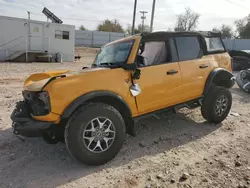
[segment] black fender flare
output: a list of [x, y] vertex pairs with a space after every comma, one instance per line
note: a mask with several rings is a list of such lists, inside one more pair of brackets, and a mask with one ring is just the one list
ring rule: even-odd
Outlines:
[[203, 95], [205, 95], [209, 90], [213, 83], [217, 83], [215, 84], [221, 86], [228, 88], [232, 88], [235, 83], [234, 75], [230, 72], [227, 70], [223, 68], [216, 68], [210, 73], [208, 77], [204, 88]]
[[[135, 123], [132, 117], [132, 113], [130, 108], [129, 106], [123, 98], [117, 94], [114, 93], [109, 91], [95, 91], [83, 95], [74, 100], [70, 105], [68, 105], [61, 116], [61, 120], [65, 120], [71, 117], [71, 116], [75, 111], [76, 109], [82, 105], [87, 102], [103, 102], [110, 105], [114, 106], [120, 112], [123, 117], [126, 124], [126, 132], [132, 136], [136, 136], [136, 132]], [[107, 101], [102, 101], [102, 99], [107, 99], [107, 98], [111, 99], [112, 103], [111, 103]]]
[[99, 97], [111, 97], [118, 100], [127, 108], [126, 111], [127, 109], [132, 118], [132, 113], [128, 105], [122, 97], [112, 92], [108, 91], [95, 91], [83, 95], [74, 100], [71, 104], [67, 106], [63, 113], [61, 117], [63, 119], [69, 118], [78, 107], [82, 105], [86, 102], [91, 100], [92, 99]]

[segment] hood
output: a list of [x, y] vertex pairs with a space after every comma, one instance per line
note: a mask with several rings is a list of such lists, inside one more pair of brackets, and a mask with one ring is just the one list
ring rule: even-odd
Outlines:
[[90, 72], [104, 69], [108, 69], [106, 68], [89, 68], [76, 72], [74, 72], [69, 70], [51, 71], [46, 72], [42, 73], [36, 73], [30, 76], [25, 80], [24, 85], [24, 90], [31, 91], [41, 91], [43, 87], [49, 83], [51, 81], [58, 78], [58, 79], [61, 78], [74, 75], [87, 73]]

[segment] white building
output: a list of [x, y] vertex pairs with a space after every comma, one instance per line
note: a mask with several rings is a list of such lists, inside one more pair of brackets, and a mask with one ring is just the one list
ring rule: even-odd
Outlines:
[[[11, 17], [0, 16], [0, 61], [26, 61], [26, 56], [29, 62], [33, 62], [41, 58], [46, 58], [52, 56], [52, 62], [55, 58], [57, 53], [62, 53], [62, 60], [65, 62], [70, 62], [74, 61], [75, 35], [75, 26], [69, 25], [38, 21]], [[49, 60], [49, 58], [44, 60]]]

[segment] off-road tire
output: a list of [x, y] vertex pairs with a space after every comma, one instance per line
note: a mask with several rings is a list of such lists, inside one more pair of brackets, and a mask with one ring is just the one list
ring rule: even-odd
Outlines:
[[[111, 106], [106, 104], [100, 103], [90, 103], [85, 105], [76, 111], [70, 119], [66, 126], [65, 133], [65, 142], [68, 149], [72, 156], [76, 158], [80, 162], [90, 165], [101, 165], [106, 163], [115, 157], [118, 153], [122, 147], [124, 143], [126, 134], [125, 131], [125, 123], [121, 115], [118, 110]], [[91, 120], [100, 116], [110, 119], [115, 127], [115, 132], [116, 136], [113, 142], [109, 148], [101, 153], [95, 153], [88, 150], [84, 143], [83, 136], [83, 132], [86, 127]]]
[[[209, 122], [212, 123], [216, 123], [216, 124], [220, 123], [225, 120], [229, 113], [232, 105], [232, 95], [230, 91], [226, 88], [218, 86], [212, 86], [209, 91], [204, 97], [203, 102], [201, 109], [202, 116]], [[216, 115], [215, 108], [216, 102], [218, 99], [218, 98], [222, 96], [223, 94], [228, 100], [228, 104], [226, 109], [224, 113], [220, 116]]]

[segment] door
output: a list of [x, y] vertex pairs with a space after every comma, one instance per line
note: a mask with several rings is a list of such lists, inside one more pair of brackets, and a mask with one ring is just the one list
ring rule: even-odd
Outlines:
[[30, 23], [30, 50], [33, 51], [44, 51], [43, 40], [43, 25], [38, 23]]
[[202, 95], [207, 78], [210, 72], [210, 66], [209, 59], [205, 56], [203, 56], [203, 52], [201, 47], [199, 38], [196, 36], [185, 36], [181, 37], [175, 37], [176, 44], [179, 57], [179, 62], [182, 80], [182, 90], [183, 88], [182, 100], [185, 101], [197, 98], [201, 96], [203, 96]]
[[141, 73], [140, 79], [135, 81], [140, 87], [142, 91], [141, 94], [136, 97], [139, 115], [162, 109], [175, 104], [178, 103], [179, 96], [181, 93], [181, 83], [182, 85], [180, 70], [179, 65], [177, 61], [177, 55], [175, 49], [175, 54], [171, 55], [170, 53], [170, 46], [174, 47], [174, 42], [173, 40], [166, 43], [165, 41], [161, 42], [146, 42], [143, 52], [141, 55], [144, 60], [144, 67], [140, 67]]

